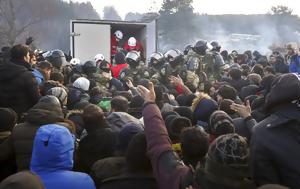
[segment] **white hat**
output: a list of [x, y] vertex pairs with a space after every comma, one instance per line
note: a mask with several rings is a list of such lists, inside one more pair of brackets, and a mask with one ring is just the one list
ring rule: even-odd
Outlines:
[[82, 62], [77, 58], [73, 58], [70, 60], [70, 64], [74, 66], [78, 65]]
[[102, 54], [97, 54], [94, 58], [95, 62], [102, 61], [105, 59], [104, 55]]
[[90, 82], [89, 80], [84, 77], [80, 77], [74, 81], [73, 86], [77, 88], [81, 89], [85, 91], [88, 91], [89, 90]]
[[136, 46], [136, 42], [137, 42], [135, 38], [134, 37], [130, 37], [128, 40], [128, 45], [132, 47]]
[[123, 33], [119, 30], [118, 30], [114, 33], [117, 38], [121, 40], [123, 37]]

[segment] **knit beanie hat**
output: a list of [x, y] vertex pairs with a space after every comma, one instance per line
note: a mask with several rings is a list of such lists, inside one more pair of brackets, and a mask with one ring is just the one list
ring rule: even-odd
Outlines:
[[213, 135], [217, 135], [218, 136], [235, 132], [235, 129], [232, 118], [225, 112], [223, 111], [216, 111], [210, 116], [210, 120], [208, 129], [208, 133]]
[[220, 165], [225, 165], [234, 168], [244, 167], [248, 165], [248, 156], [249, 158], [248, 146], [247, 141], [242, 137], [237, 134], [226, 134], [228, 135], [223, 135], [217, 138], [211, 145], [208, 152], [208, 159], [219, 164]]
[[65, 89], [61, 87], [53, 87], [55, 88], [50, 88], [52, 89], [48, 90], [46, 94], [49, 95], [51, 95], [57, 97], [62, 105], [65, 105], [62, 103], [65, 103], [68, 95]]
[[74, 87], [81, 89], [84, 91], [88, 91], [89, 90], [90, 82], [89, 80], [84, 77], [79, 77], [81, 78], [76, 79], [73, 84]]

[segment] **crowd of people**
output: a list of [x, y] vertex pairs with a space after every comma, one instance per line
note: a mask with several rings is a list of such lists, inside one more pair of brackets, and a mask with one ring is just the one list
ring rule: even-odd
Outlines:
[[79, 59], [67, 57], [60, 49], [46, 52], [31, 49], [22, 43], [3, 50], [0, 67], [0, 189], [80, 189], [140, 188], [151, 189], [189, 189], [193, 188], [204, 189], [297, 189], [300, 185], [300, 105], [300, 55], [296, 44], [291, 43], [286, 46], [286, 52], [273, 52], [268, 57], [256, 51], [239, 52], [235, 50], [231, 52], [224, 50], [218, 42], [209, 43], [203, 39], [192, 45], [188, 45], [182, 50], [172, 49], [164, 53], [154, 52], [147, 63], [141, 61], [140, 53], [130, 49], [125, 51], [114, 49], [113, 61], [99, 53], [89, 61], [83, 62]]

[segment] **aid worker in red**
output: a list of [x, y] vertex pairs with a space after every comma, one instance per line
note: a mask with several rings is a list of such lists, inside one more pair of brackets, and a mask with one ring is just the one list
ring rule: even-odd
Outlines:
[[136, 51], [140, 52], [141, 57], [143, 57], [143, 48], [140, 42], [133, 37], [130, 37], [127, 42], [127, 43], [124, 44], [124, 50], [128, 52], [131, 51]]
[[114, 57], [117, 52], [117, 50], [119, 45], [120, 39], [121, 41], [123, 37], [123, 33], [119, 30], [118, 30], [116, 31], [115, 32], [113, 36], [112, 34], [111, 41], [111, 57]]

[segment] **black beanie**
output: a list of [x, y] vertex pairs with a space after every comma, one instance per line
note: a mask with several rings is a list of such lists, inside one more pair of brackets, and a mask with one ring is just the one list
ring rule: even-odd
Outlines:
[[191, 121], [192, 121], [193, 117], [193, 113], [191, 109], [191, 108], [184, 106], [180, 106], [175, 108], [174, 107], [174, 111], [178, 113], [179, 115], [188, 119]]
[[181, 132], [184, 128], [191, 127], [192, 125], [190, 120], [184, 117], [173, 115], [169, 115], [166, 119], [165, 121], [168, 133], [169, 133], [169, 136], [173, 143], [174, 142], [178, 142], [180, 140], [180, 136]]
[[125, 63], [125, 57], [124, 53], [120, 52], [118, 52], [115, 56], [115, 63], [117, 64], [121, 64]]

